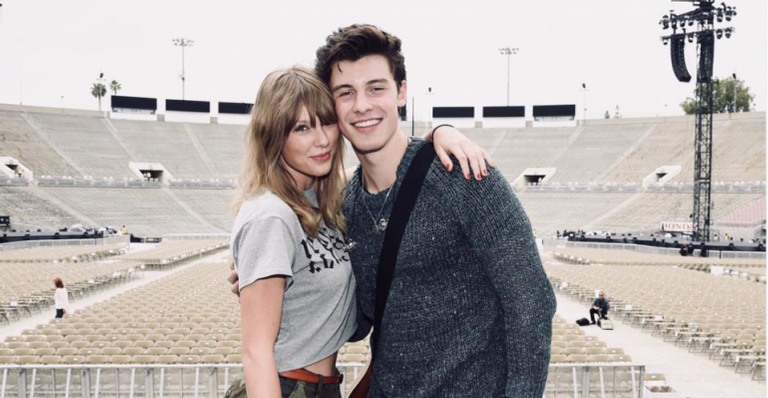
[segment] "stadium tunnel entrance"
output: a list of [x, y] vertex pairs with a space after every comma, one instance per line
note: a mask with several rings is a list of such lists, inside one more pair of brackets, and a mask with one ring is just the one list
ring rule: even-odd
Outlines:
[[0, 156], [0, 173], [1, 173], [9, 178], [25, 178], [31, 180], [33, 176], [33, 172], [16, 159], [12, 157]]
[[527, 168], [513, 181], [512, 185], [514, 185], [517, 190], [524, 190], [526, 186], [533, 185], [540, 185], [548, 182], [556, 173], [556, 168]]
[[658, 168], [643, 179], [643, 187], [646, 187], [657, 184], [663, 184], [670, 181], [679, 175], [682, 169], [682, 167], [678, 165], [666, 165]]
[[164, 185], [169, 185], [173, 177], [161, 163], [150, 163], [130, 162], [129, 167], [134, 174], [141, 179], [145, 181], [157, 181]]

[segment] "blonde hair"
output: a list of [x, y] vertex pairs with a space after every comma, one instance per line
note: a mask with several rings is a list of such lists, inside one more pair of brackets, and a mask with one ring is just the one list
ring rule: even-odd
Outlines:
[[262, 83], [251, 111], [251, 119], [245, 134], [245, 157], [240, 180], [240, 189], [232, 208], [236, 215], [244, 201], [265, 191], [271, 192], [288, 204], [298, 217], [304, 231], [311, 236], [316, 236], [322, 220], [329, 227], [345, 230], [346, 226], [342, 211], [342, 200], [341, 195], [343, 162], [345, 145], [339, 136], [329, 175], [316, 178], [314, 183], [319, 205], [319, 212], [312, 208], [281, 160], [283, 145], [301, 115], [302, 108], [306, 108], [314, 129], [317, 117], [324, 126], [337, 123], [333, 97], [327, 87], [310, 69], [300, 66], [290, 68], [277, 70], [269, 74]]

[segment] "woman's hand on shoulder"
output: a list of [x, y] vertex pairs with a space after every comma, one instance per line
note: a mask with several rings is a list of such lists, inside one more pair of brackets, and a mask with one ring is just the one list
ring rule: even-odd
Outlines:
[[453, 169], [453, 162], [450, 157], [451, 154], [458, 160], [463, 174], [466, 179], [470, 179], [473, 175], [476, 180], [480, 180], [488, 174], [487, 166], [495, 167], [495, 164], [486, 150], [473, 142], [458, 130], [450, 126], [441, 126], [436, 130], [432, 130], [424, 136], [425, 139], [433, 141], [436, 153], [442, 163], [450, 173]]

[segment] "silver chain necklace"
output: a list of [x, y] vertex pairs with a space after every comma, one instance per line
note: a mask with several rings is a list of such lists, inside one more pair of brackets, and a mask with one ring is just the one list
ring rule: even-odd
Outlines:
[[[387, 201], [390, 195], [393, 190], [394, 184], [388, 190], [384, 200], [378, 213], [376, 217], [373, 216], [373, 214], [367, 205], [365, 199], [363, 199], [363, 205], [371, 218], [373, 222], [374, 226], [374, 230], [379, 233], [385, 232], [388, 224], [388, 218], [381, 217], [383, 211], [386, 206]], [[362, 178], [363, 188], [365, 191], [365, 183], [364, 176], [361, 175]]]

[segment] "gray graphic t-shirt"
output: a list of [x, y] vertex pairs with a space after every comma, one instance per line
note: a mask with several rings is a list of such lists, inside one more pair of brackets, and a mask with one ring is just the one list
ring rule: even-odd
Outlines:
[[[241, 290], [260, 279], [281, 275], [286, 277], [286, 287], [280, 328], [275, 347], [275, 358], [278, 372], [303, 368], [329, 356], [340, 349], [354, 333], [357, 328], [355, 291], [356, 285], [348, 254], [344, 249], [344, 240], [340, 231], [322, 225], [316, 237], [312, 238], [305, 234], [297, 217], [287, 204], [275, 195], [267, 192], [244, 202], [236, 217], [231, 236], [231, 248]], [[304, 193], [313, 205], [317, 206], [315, 191], [309, 190]]]

